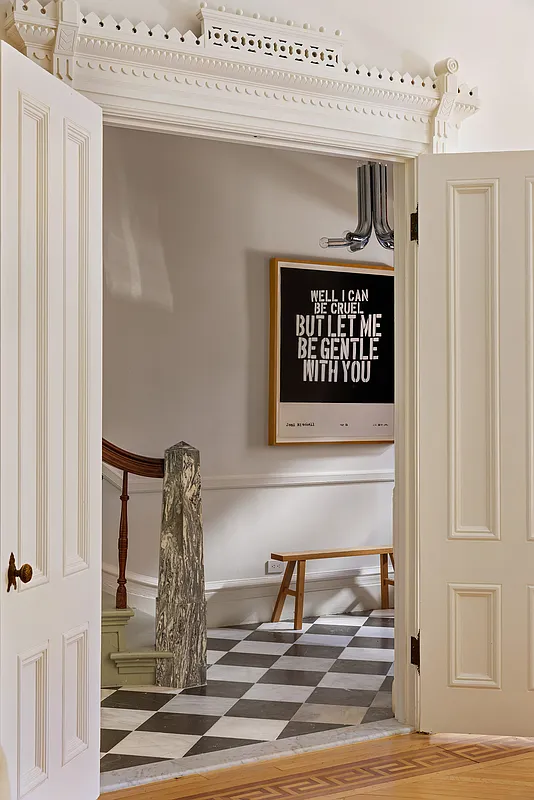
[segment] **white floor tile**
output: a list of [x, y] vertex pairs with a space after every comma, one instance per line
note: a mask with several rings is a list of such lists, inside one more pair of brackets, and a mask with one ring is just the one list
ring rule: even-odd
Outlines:
[[223, 716], [238, 702], [238, 698], [231, 698], [190, 695], [183, 694], [176, 697], [164, 706], [162, 711], [166, 712], [204, 715], [213, 716]]
[[246, 630], [227, 628], [218, 628], [214, 629], [208, 629], [207, 634], [208, 638], [219, 639], [231, 639], [240, 640], [246, 638], [251, 632], [250, 630]]
[[135, 710], [131, 709], [113, 708], [101, 708], [101, 729], [127, 730], [133, 731], [154, 715], [154, 711]]
[[[232, 653], [248, 653], [252, 654], [283, 655], [286, 651], [292, 647], [292, 643], [281, 643], [252, 641], [242, 641], [233, 648], [232, 649]], [[296, 641], [300, 642], [301, 638]]]
[[315, 686], [309, 687], [280, 685], [274, 684], [258, 684], [253, 685], [243, 696], [244, 699], [301, 703], [305, 703], [315, 689]]
[[210, 665], [214, 664], [223, 657], [227, 653], [224, 651], [217, 651], [207, 650], [207, 664]]
[[218, 680], [251, 683], [256, 683], [267, 672], [267, 668], [242, 667], [216, 664], [209, 668], [208, 676], [209, 680]]
[[371, 626], [367, 625], [361, 628], [355, 635], [357, 637], [365, 637], [388, 638], [393, 639], [394, 635], [394, 628]]
[[288, 723], [287, 721], [272, 720], [268, 719], [242, 718], [226, 716], [217, 721], [209, 730], [209, 736], [218, 736], [228, 738], [237, 738], [264, 741], [271, 741], [276, 740]]
[[305, 634], [296, 641], [296, 644], [301, 645], [317, 645], [330, 646], [343, 647], [349, 644], [353, 637], [351, 636], [323, 635], [310, 633], [312, 634]]
[[182, 691], [181, 689], [164, 687], [160, 687], [153, 685], [133, 685], [121, 687], [120, 691], [134, 692], [153, 693], [162, 693], [172, 695], [178, 694]]
[[393, 677], [394, 675], [394, 665], [393, 663], [390, 669], [387, 674], [388, 677]]
[[364, 660], [393, 662], [394, 658], [394, 649], [367, 648], [352, 647], [348, 647], [340, 654], [339, 659], [358, 660]]
[[271, 623], [264, 623], [259, 626], [258, 630], [302, 633], [306, 631], [310, 628], [313, 623], [303, 623], [302, 629], [296, 630], [294, 627], [294, 621], [281, 621], [283, 622]]
[[355, 627], [363, 625], [368, 619], [368, 614], [363, 613], [359, 616], [345, 615], [341, 615], [320, 617], [314, 624], [318, 625], [341, 626], [353, 626]]
[[309, 657], [282, 656], [272, 667], [276, 669], [312, 671], [327, 673], [334, 663], [336, 659], [328, 659]]
[[318, 684], [319, 688], [335, 688], [353, 690], [378, 691], [384, 682], [384, 676], [378, 675], [351, 673], [327, 673]]
[[171, 734], [156, 732], [133, 731], [109, 752], [118, 754], [173, 759], [183, 757], [201, 737], [179, 734]]
[[[370, 691], [375, 696], [371, 707], [380, 709], [391, 708], [391, 692], [380, 691], [385, 676], [354, 673], [329, 673], [335, 660], [313, 656], [313, 646], [342, 647], [341, 659], [387, 662], [390, 676], [394, 674], [393, 628], [385, 627], [385, 620], [394, 618], [394, 609], [379, 610], [340, 615], [328, 615], [304, 624], [296, 643], [310, 647], [311, 656], [301, 658], [286, 655], [293, 643], [251, 641], [247, 638], [253, 631], [236, 628], [213, 628], [207, 634], [211, 638], [227, 640], [232, 652], [278, 656], [274, 667], [278, 670], [320, 672], [322, 677], [317, 688]], [[354, 726], [360, 725], [368, 709], [351, 706], [327, 705], [307, 702], [317, 687], [258, 683], [268, 670], [262, 667], [233, 666], [219, 663], [226, 653], [208, 650], [209, 680], [248, 683], [243, 699], [267, 702], [296, 703], [298, 710], [293, 718], [296, 722]], [[256, 747], [270, 747], [287, 725], [287, 720], [232, 717], [232, 709], [240, 699], [184, 694], [180, 690], [153, 686], [125, 686], [122, 691], [158, 693], [169, 694], [169, 699], [160, 711], [167, 713], [211, 716], [217, 720], [207, 735], [215, 737], [247, 739], [261, 743]], [[103, 708], [101, 728], [126, 731], [128, 735], [110, 753], [158, 758], [181, 759], [201, 737], [197, 736], [144, 731], [138, 729], [156, 712], [134, 709]], [[308, 634], [312, 625], [360, 627], [357, 637], [380, 638], [388, 649], [347, 647], [353, 637], [344, 635]], [[263, 631], [295, 632], [293, 619], [276, 623], [263, 623], [256, 627]], [[102, 699], [109, 697], [116, 689], [102, 689]], [[221, 766], [225, 760], [221, 753]]]
[[356, 725], [360, 724], [369, 708], [331, 705], [326, 705], [305, 703], [293, 717], [293, 721], [327, 723], [345, 725]]
[[101, 689], [101, 702], [116, 691], [116, 689]]

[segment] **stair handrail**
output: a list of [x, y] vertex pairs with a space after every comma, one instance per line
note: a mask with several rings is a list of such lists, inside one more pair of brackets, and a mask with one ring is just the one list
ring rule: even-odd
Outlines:
[[164, 474], [164, 459], [144, 456], [122, 449], [103, 438], [102, 441], [102, 461], [109, 465], [139, 476], [155, 478], [163, 478]]
[[143, 456], [123, 449], [103, 438], [102, 443], [102, 462], [122, 471], [121, 512], [119, 527], [118, 546], [118, 573], [116, 599], [116, 609], [127, 609], [126, 571], [128, 550], [128, 475], [132, 474], [149, 478], [162, 479], [164, 475], [164, 459]]

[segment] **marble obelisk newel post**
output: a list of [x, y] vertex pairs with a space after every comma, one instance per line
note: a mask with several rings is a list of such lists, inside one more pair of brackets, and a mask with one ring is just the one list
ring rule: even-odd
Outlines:
[[156, 606], [156, 650], [173, 652], [175, 658], [157, 661], [156, 670], [156, 685], [172, 688], [187, 688], [206, 684], [207, 661], [206, 648], [206, 611], [203, 554], [203, 532], [202, 527], [200, 461], [199, 452], [184, 441], [165, 451], [165, 469], [160, 547], [158, 594]]

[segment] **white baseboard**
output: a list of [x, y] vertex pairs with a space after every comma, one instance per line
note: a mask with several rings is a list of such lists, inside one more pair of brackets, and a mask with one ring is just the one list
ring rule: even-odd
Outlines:
[[[380, 576], [378, 568], [366, 568], [312, 572], [307, 574], [304, 612], [305, 616], [311, 616], [349, 612], [380, 607]], [[269, 621], [281, 579], [281, 575], [271, 575], [254, 578], [209, 582], [205, 584], [209, 627], [216, 627]], [[154, 615], [157, 592], [157, 578], [128, 572], [127, 577], [127, 586], [129, 606]], [[114, 594], [116, 589], [117, 568], [111, 565], [103, 564], [103, 591]], [[282, 618], [290, 620], [293, 610], [293, 599], [288, 597]]]
[[[202, 478], [202, 491], [221, 490], [267, 488], [277, 488], [295, 486], [317, 486], [385, 482], [394, 483], [394, 470], [383, 469], [366, 471], [362, 470], [339, 472], [294, 473], [217, 476]], [[129, 475], [129, 493], [162, 493], [162, 480]], [[102, 477], [119, 491], [122, 487], [122, 471], [103, 463], [102, 468]]]

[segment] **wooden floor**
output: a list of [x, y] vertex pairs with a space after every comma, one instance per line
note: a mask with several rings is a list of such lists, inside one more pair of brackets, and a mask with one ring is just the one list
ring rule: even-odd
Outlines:
[[310, 798], [316, 800], [353, 798], [375, 800], [443, 800], [532, 800], [534, 796], [534, 739], [506, 739], [485, 737], [409, 735], [362, 743], [191, 776], [103, 795], [101, 800], [190, 800], [306, 800]]

